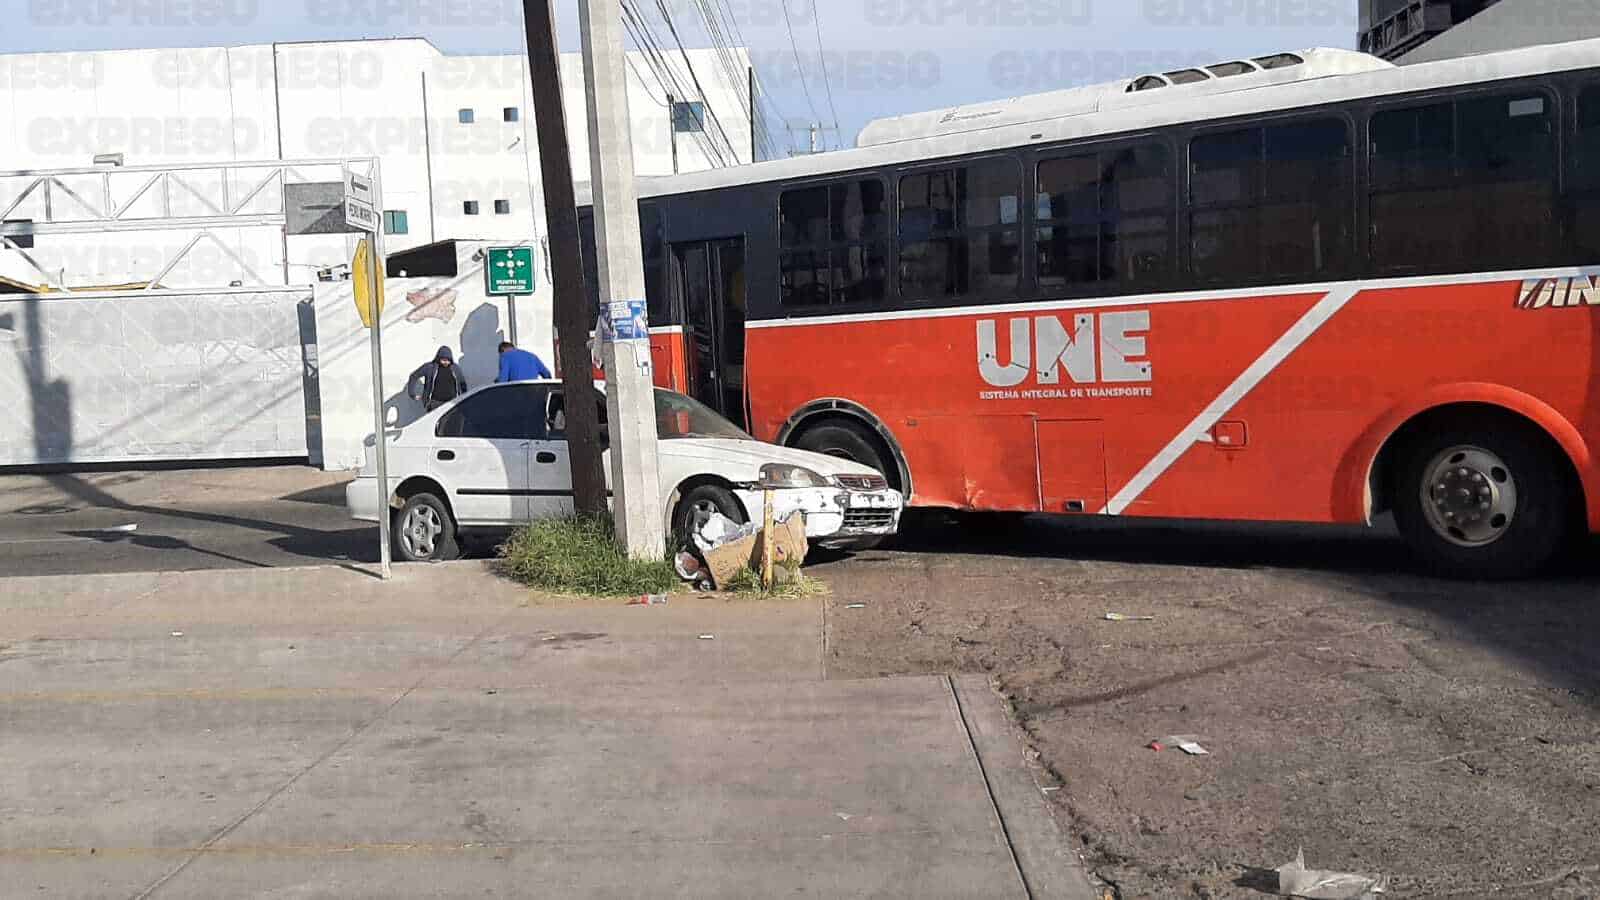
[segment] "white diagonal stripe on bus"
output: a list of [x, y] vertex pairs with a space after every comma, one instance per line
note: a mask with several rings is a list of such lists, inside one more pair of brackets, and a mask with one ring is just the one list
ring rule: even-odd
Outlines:
[[1357, 285], [1348, 285], [1330, 292], [1314, 305], [1182, 430], [1121, 489], [1108, 502], [1100, 514], [1120, 515], [1208, 431], [1289, 356], [1363, 289]]

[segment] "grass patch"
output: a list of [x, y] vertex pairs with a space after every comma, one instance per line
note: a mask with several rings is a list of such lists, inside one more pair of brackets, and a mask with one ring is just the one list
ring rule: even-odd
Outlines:
[[616, 544], [614, 522], [608, 517], [572, 517], [537, 521], [516, 531], [501, 548], [496, 568], [503, 575], [529, 587], [550, 592], [606, 597], [614, 597], [673, 592], [681, 586], [670, 560], [644, 561], [630, 559]]
[[771, 590], [762, 589], [759, 572], [752, 568], [746, 568], [731, 580], [728, 589], [733, 593], [767, 599], [794, 599], [829, 594], [829, 587], [820, 580], [805, 575], [797, 571], [788, 582], [775, 584]]

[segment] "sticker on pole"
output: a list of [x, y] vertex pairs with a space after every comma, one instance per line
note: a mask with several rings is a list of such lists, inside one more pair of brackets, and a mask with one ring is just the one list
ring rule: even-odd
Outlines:
[[649, 341], [647, 303], [643, 299], [614, 301], [609, 304], [609, 328], [605, 329], [605, 339], [609, 342]]

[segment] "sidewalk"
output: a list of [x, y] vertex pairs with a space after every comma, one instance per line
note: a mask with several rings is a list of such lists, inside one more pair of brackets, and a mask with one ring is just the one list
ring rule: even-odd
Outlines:
[[820, 896], [1089, 897], [1089, 886], [1048, 812], [997, 700], [982, 679], [913, 678], [825, 681], [820, 602], [770, 604], [675, 598], [668, 607], [527, 603], [528, 595], [471, 564], [399, 568], [392, 584], [340, 568], [7, 579], [0, 599], [0, 754], [0, 865], [18, 891], [43, 896], [625, 896], [752, 897], [803, 892]]

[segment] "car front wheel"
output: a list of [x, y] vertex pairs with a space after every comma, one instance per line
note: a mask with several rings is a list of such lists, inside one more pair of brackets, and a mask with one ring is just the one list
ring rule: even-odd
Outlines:
[[420, 493], [408, 498], [403, 507], [393, 513], [391, 538], [395, 555], [405, 561], [420, 562], [443, 561], [457, 558], [459, 554], [456, 523], [444, 503], [432, 494]]
[[731, 491], [714, 484], [702, 484], [692, 488], [683, 494], [674, 510], [672, 518], [674, 536], [679, 546], [690, 546], [695, 528], [713, 514], [719, 513], [737, 524], [745, 524], [746, 517], [742, 506]]

